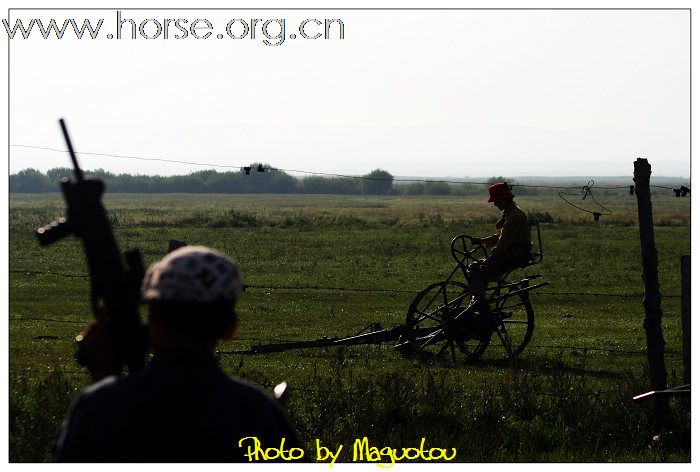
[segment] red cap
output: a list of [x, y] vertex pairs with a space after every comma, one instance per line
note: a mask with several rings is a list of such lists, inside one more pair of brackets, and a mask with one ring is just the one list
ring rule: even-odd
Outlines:
[[489, 195], [488, 202], [493, 202], [496, 200], [502, 200], [512, 198], [514, 198], [514, 196], [510, 190], [507, 183], [503, 182], [499, 182], [494, 184], [489, 187]]

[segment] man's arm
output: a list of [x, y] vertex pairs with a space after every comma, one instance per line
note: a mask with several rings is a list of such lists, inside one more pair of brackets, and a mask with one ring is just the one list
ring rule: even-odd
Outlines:
[[481, 243], [487, 248], [489, 248], [495, 246], [498, 242], [500, 237], [497, 233], [488, 237], [484, 238], [481, 239]]
[[97, 382], [107, 377], [118, 374], [121, 370], [122, 364], [109, 328], [106, 323], [98, 319], [83, 330], [76, 340], [79, 344], [78, 352], [80, 357], [80, 364], [86, 367], [90, 373], [93, 382]]

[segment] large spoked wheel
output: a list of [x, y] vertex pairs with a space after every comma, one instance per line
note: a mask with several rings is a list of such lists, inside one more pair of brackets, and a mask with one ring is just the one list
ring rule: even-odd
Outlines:
[[496, 333], [508, 357], [514, 357], [521, 353], [531, 340], [534, 329], [534, 311], [528, 296], [526, 295], [515, 295], [507, 298], [498, 304], [493, 314], [497, 322], [497, 326]]
[[418, 294], [409, 307], [406, 320], [405, 332], [400, 341], [404, 347], [401, 351], [428, 357], [450, 356], [453, 362], [457, 363], [458, 356], [465, 356], [468, 361], [476, 360], [484, 353], [490, 340], [490, 333], [479, 329], [475, 313], [468, 306], [471, 299], [471, 293], [468, 286], [457, 282], [447, 281], [432, 284]]

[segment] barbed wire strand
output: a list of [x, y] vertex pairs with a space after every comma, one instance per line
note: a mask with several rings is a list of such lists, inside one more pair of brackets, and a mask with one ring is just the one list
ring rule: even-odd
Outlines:
[[[537, 345], [536, 345], [529, 344], [528, 349], [534, 348], [541, 349], [563, 350], [592, 351], [604, 352], [617, 354], [640, 355], [647, 355], [646, 350], [640, 350], [636, 351], [628, 350], [601, 348], [578, 346]], [[79, 374], [87, 374], [86, 370], [67, 370], [57, 369], [42, 371], [44, 370], [34, 370], [12, 369], [8, 370], [15, 374], [21, 374], [36, 375], [56, 373]], [[217, 351], [215, 355], [229, 355], [242, 354], [242, 352], [234, 351]], [[675, 350], [665, 350], [663, 355], [672, 355], [670, 356], [682, 355], [682, 352]], [[345, 348], [348, 346], [326, 346], [326, 348]], [[308, 347], [300, 350], [319, 349], [318, 347]], [[268, 355], [272, 353], [259, 353]]]
[[[276, 290], [297, 290], [301, 291], [306, 290], [333, 291], [368, 292], [385, 293], [418, 293], [414, 290], [375, 288], [351, 287], [313, 286], [256, 285], [253, 284], [249, 285], [245, 285], [245, 289]], [[607, 297], [639, 298], [645, 295], [641, 293], [610, 293], [588, 292], [548, 292], [540, 291], [538, 294], [560, 296], [584, 296]], [[33, 275], [48, 275], [61, 277], [82, 278], [89, 278], [90, 276], [86, 274], [72, 274], [52, 272], [33, 271], [17, 269], [10, 269], [8, 272], [13, 273]], [[669, 295], [663, 295], [663, 298], [680, 298], [679, 294], [671, 294]]]
[[[594, 184], [594, 180], [589, 180], [588, 184], [582, 187], [581, 191], [577, 194], [569, 194], [562, 192], [558, 192], [559, 197], [571, 206], [581, 211], [586, 212], [592, 214], [596, 217], [596, 221], [603, 214], [608, 216], [613, 214], [613, 212], [595, 200], [592, 192], [592, 188]], [[575, 196], [579, 196], [583, 195], [581, 200], [585, 200], [588, 197], [599, 207], [603, 209], [607, 213], [602, 213], [588, 210], [580, 207], [572, 203], [564, 197], [564, 195], [572, 197]]]
[[[600, 390], [592, 392], [560, 392], [562, 393], [539, 391], [528, 389], [528, 395], [543, 396], [551, 396], [564, 398], [571, 397], [594, 397], [610, 395], [620, 395], [620, 389], [608, 390]], [[20, 369], [10, 369], [10, 374], [17, 376], [34, 376], [52, 374], [88, 375], [88, 371], [82, 371], [62, 370], [56, 369], [48, 371], [24, 371]], [[485, 392], [481, 391], [477, 392], [471, 390], [468, 395], [469, 398], [475, 397], [484, 398], [494, 398], [502, 396], [510, 395], [509, 393]], [[321, 393], [325, 390], [321, 388], [303, 387], [296, 385], [292, 385], [290, 390], [308, 393]]]

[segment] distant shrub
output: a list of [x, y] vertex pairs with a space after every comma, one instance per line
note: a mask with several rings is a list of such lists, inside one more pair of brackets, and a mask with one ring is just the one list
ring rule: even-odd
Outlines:
[[425, 183], [425, 194], [430, 195], [450, 195], [450, 187], [448, 183], [442, 182], [429, 181]]
[[395, 187], [399, 190], [402, 195], [422, 195], [424, 192], [424, 184], [420, 182], [414, 182], [407, 184]]
[[393, 184], [393, 175], [386, 171], [381, 169], [376, 169], [362, 177], [366, 178], [360, 182], [362, 182], [362, 193], [368, 195], [386, 195], [391, 192]]

